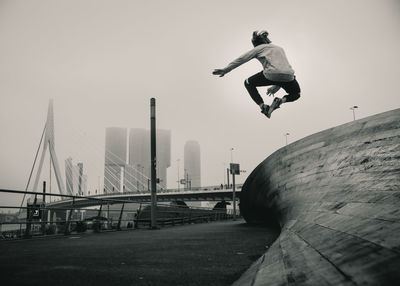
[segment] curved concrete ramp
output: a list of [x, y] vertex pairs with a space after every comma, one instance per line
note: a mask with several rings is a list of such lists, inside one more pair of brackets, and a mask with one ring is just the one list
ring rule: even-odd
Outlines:
[[243, 215], [248, 222], [256, 222], [277, 223], [281, 228], [280, 236], [263, 256], [234, 284], [237, 285], [399, 285], [400, 277], [400, 108], [320, 132], [293, 143], [275, 152], [264, 161], [250, 174], [242, 188], [240, 208]]

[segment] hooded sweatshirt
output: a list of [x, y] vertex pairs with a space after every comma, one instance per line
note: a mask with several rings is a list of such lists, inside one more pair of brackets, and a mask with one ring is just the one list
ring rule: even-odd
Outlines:
[[259, 45], [254, 48], [233, 61], [224, 69], [226, 73], [254, 58], [260, 61], [263, 67], [263, 73], [266, 78], [272, 81], [284, 82], [288, 82], [294, 80], [294, 71], [288, 61], [284, 51], [281, 47], [275, 45], [270, 43], [271, 44], [263, 44]]

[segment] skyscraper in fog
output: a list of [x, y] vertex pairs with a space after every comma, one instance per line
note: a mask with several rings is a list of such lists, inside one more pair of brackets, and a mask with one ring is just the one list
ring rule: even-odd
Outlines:
[[130, 129], [129, 136], [129, 154], [128, 165], [126, 171], [125, 182], [124, 182], [127, 191], [147, 191], [150, 177], [150, 134], [148, 130], [136, 128], [132, 128], [134, 129]]
[[[126, 171], [124, 183], [126, 190], [133, 191], [147, 191], [149, 188], [151, 175], [150, 160], [150, 131], [145, 129], [134, 128], [130, 129], [129, 138], [129, 157], [128, 164]], [[160, 180], [160, 186], [165, 189], [167, 185], [167, 168], [170, 167], [171, 159], [171, 134], [170, 130], [156, 130], [156, 155], [157, 163], [156, 168], [157, 172], [157, 176]]]
[[88, 176], [83, 173], [83, 163], [78, 163], [77, 165], [73, 165], [72, 158], [70, 157], [65, 160], [66, 185], [66, 188], [68, 192], [74, 195], [87, 195], [87, 177]]
[[[135, 128], [129, 130], [129, 139], [127, 136], [127, 128], [106, 128], [106, 145], [105, 162], [104, 187], [106, 193], [117, 192], [132, 192], [145, 191], [149, 190], [151, 173], [150, 164], [150, 130]], [[167, 168], [170, 167], [171, 145], [171, 132], [168, 130], [157, 130], [156, 135], [156, 142], [157, 176], [160, 180], [160, 188], [166, 188], [167, 184]]]
[[163, 189], [167, 188], [167, 168], [169, 168], [171, 164], [171, 134], [170, 130], [157, 130], [157, 136], [156, 145], [157, 153], [156, 151], [157, 165], [157, 176], [160, 180], [160, 184]]
[[123, 192], [124, 187], [123, 183], [124, 173], [126, 165], [127, 151], [127, 128], [110, 127], [106, 128], [105, 141], [105, 158], [104, 181], [104, 192], [107, 193], [119, 192]]
[[185, 178], [187, 182], [187, 186], [192, 188], [201, 187], [201, 168], [200, 151], [200, 147], [199, 142], [192, 140], [185, 142], [184, 151], [184, 162]]

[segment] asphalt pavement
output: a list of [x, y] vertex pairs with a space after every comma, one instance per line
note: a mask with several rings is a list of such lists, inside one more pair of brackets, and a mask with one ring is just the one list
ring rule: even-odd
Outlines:
[[242, 220], [234, 221], [216, 222], [169, 227], [156, 230], [143, 229], [126, 231], [85, 234], [48, 238], [38, 238], [15, 241], [0, 241], [0, 277], [1, 285], [97, 285], [208, 285], [230, 285], [244, 273], [256, 259], [260, 257], [279, 235], [279, 231], [262, 226], [250, 226]]

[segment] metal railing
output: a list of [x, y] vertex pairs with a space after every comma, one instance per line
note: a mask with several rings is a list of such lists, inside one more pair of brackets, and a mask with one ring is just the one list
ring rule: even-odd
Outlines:
[[[232, 189], [232, 185], [227, 186], [229, 185], [218, 186], [214, 185], [215, 186], [194, 187], [193, 187], [189, 189], [177, 189], [179, 188], [171, 189], [159, 189], [158, 188], [157, 193], [168, 193], [189, 192], [196, 192], [211, 191], [230, 190]], [[150, 194], [150, 190], [145, 190], [147, 191], [138, 191], [122, 192], [106, 193], [93, 195], [92, 197], [116, 196], [123, 194]], [[236, 186], [236, 190], [240, 190], [241, 189], [243, 184], [237, 184]]]
[[[150, 225], [149, 204], [143, 203], [134, 203], [129, 200], [83, 196], [77, 196], [14, 190], [10, 190], [0, 189], [0, 193], [7, 193], [13, 195], [17, 195], [28, 194], [33, 196], [33, 202], [29, 201], [25, 206], [0, 205], [0, 209], [4, 209], [8, 210], [9, 214], [0, 214], [0, 239], [10, 239], [29, 238], [37, 236], [56, 235], [67, 235], [74, 233], [126, 230], [146, 227]], [[160, 203], [157, 206], [157, 225], [162, 227], [170, 225], [205, 222], [230, 219], [233, 217], [230, 210], [192, 207], [173, 206]], [[72, 199], [70, 206], [58, 207], [45, 204], [51, 197]], [[95, 200], [98, 204], [94, 207], [78, 207], [75, 203], [82, 199]]]

